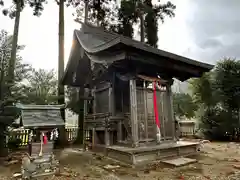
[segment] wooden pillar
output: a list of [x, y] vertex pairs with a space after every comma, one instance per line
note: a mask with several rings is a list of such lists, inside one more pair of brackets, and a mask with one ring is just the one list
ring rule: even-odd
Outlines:
[[[82, 100], [84, 101], [83, 104], [84, 102], [83, 109], [83, 130], [82, 128], [83, 132], [82, 131], [83, 139], [83, 145], [85, 151], [86, 149], [86, 131], [88, 128], [87, 126], [86, 128], [86, 123], [85, 119], [87, 114], [88, 108], [87, 104], [87, 100]], [[84, 92], [83, 94], [85, 98], [86, 94], [88, 94], [89, 89], [85, 88], [84, 87]]]
[[168, 120], [172, 123], [172, 137], [175, 142], [176, 140], [175, 124], [174, 115], [173, 107], [172, 96], [172, 92], [171, 87], [173, 83], [173, 82], [172, 78], [171, 81], [170, 79], [166, 86], [167, 106], [167, 116]]
[[106, 148], [108, 146], [110, 146], [110, 138], [109, 125], [109, 118], [107, 118], [105, 122], [105, 144]]
[[148, 139], [148, 116], [147, 101], [147, 92], [146, 81], [142, 82], [144, 83], [143, 86], [144, 87], [143, 90], [144, 95], [143, 93], [144, 97], [144, 119], [145, 123], [144, 121], [145, 131], [145, 138]]
[[122, 126], [122, 120], [120, 120], [117, 125], [117, 141], [120, 142], [122, 141], [122, 129], [123, 131]]
[[[110, 139], [109, 124], [110, 123], [109, 120], [110, 120], [108, 116], [105, 122], [105, 145], [108, 146], [110, 145]], [[112, 92], [112, 88], [110, 85], [109, 88], [108, 100], [109, 106], [109, 112], [111, 116], [113, 112], [113, 101], [112, 103], [113, 97]]]
[[[86, 99], [84, 99], [84, 118], [87, 114], [88, 110], [88, 104]], [[88, 88], [84, 88], [84, 97], [88, 97], [89, 93], [90, 90]]]
[[136, 80], [132, 79], [131, 81], [130, 79], [130, 106], [131, 122], [132, 138], [132, 145], [133, 147], [137, 147], [139, 146], [138, 133], [138, 127], [137, 110], [137, 99], [136, 84]]
[[94, 87], [93, 91], [92, 89], [93, 103], [93, 114], [97, 113], [96, 112], [96, 87]]
[[111, 92], [112, 90], [111, 95], [112, 110], [112, 115], [116, 115], [116, 108], [115, 97], [116, 95], [115, 94], [116, 90], [115, 92], [116, 84], [115, 85], [116, 81], [116, 74], [114, 71], [113, 76], [112, 82], [112, 86], [111, 90], [112, 88]]
[[166, 99], [165, 92], [161, 92], [161, 100], [160, 98], [161, 102], [161, 128], [162, 126], [161, 130], [162, 129], [161, 133], [163, 134], [163, 137], [161, 137], [164, 142], [166, 138], [166, 137], [165, 120], [166, 122], [166, 112], [165, 108], [166, 110], [165, 105]]
[[97, 136], [96, 129], [94, 128], [92, 128], [92, 146], [93, 150], [96, 146], [95, 146], [98, 142], [98, 137]]
[[108, 99], [109, 97], [108, 102], [109, 100], [108, 104], [109, 102], [109, 112], [112, 116], [114, 114], [113, 101], [113, 89], [110, 85], [109, 90]]

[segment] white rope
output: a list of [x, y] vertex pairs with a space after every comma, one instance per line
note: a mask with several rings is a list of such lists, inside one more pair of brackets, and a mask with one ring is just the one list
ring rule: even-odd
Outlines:
[[56, 127], [55, 129], [51, 131], [51, 133], [50, 140], [54, 140], [57, 139], [59, 134], [58, 135], [58, 131]]

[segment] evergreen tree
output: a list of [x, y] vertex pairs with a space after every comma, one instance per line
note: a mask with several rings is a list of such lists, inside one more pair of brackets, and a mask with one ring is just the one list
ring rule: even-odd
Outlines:
[[[8, 72], [9, 74], [8, 67], [10, 66], [10, 62], [12, 45], [13, 37], [8, 35], [6, 31], [1, 31], [0, 36], [0, 70], [1, 68], [0, 75], [0, 155], [4, 155], [6, 151], [5, 147], [6, 133], [6, 127], [11, 124], [16, 119], [19, 114], [19, 110], [13, 105], [18, 101], [20, 101], [25, 98], [22, 93], [24, 91], [24, 87], [22, 83], [23, 80], [28, 78], [31, 68], [28, 64], [24, 64], [21, 62], [21, 58], [18, 53], [18, 52], [24, 48], [23, 46], [17, 46], [16, 64], [14, 72], [14, 78], [13, 83], [9, 83], [8, 80]], [[9, 96], [9, 91], [11, 92], [11, 96]]]
[[42, 104], [40, 105], [47, 104], [45, 105], [52, 104], [58, 104], [57, 85], [58, 85], [57, 80], [56, 74], [54, 70], [47, 70], [41, 69], [35, 70], [37, 69], [32, 69], [29, 77], [26, 81], [24, 86], [24, 92], [22, 92], [25, 97], [25, 100], [22, 100], [21, 103], [26, 104]]
[[168, 2], [164, 4], [159, 3], [155, 4], [152, 3], [152, 0], [143, 0], [145, 1], [139, 0], [122, 0], [121, 2], [121, 6], [119, 10], [119, 23], [117, 32], [126, 36], [133, 38], [133, 25], [139, 22], [139, 18], [143, 17], [144, 21], [144, 25], [142, 27], [141, 24], [142, 23], [140, 20], [140, 27], [141, 25], [140, 31], [142, 32], [141, 35], [142, 36], [146, 39], [146, 43], [154, 47], [157, 47], [158, 37], [157, 32], [158, 34], [158, 22], [160, 21], [163, 23], [166, 16], [170, 17], [174, 17], [174, 11], [177, 7], [170, 2]]
[[177, 116], [181, 118], [182, 117], [191, 118], [195, 116], [195, 111], [197, 110], [197, 106], [193, 101], [192, 97], [188, 94], [182, 93], [174, 93], [173, 96], [173, 103], [174, 111], [176, 115]]
[[192, 85], [193, 97], [195, 101], [201, 109], [200, 118], [199, 116], [201, 129], [205, 135], [209, 138], [214, 139], [221, 139], [226, 138], [225, 134], [231, 134], [231, 136], [236, 135], [239, 139], [240, 135], [240, 105], [239, 101], [240, 95], [239, 91], [240, 83], [239, 73], [240, 71], [240, 61], [232, 59], [225, 59], [218, 62], [214, 70], [202, 76], [201, 78], [190, 81]]

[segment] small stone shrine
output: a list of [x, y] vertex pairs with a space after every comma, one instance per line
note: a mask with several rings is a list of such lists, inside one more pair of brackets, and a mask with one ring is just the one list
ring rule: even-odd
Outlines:
[[20, 125], [27, 129], [31, 130], [30, 131], [28, 149], [28, 153], [23, 157], [22, 162], [22, 178], [25, 179], [37, 178], [39, 177], [53, 175], [58, 168], [58, 162], [55, 158], [53, 152], [54, 142], [58, 137], [58, 128], [65, 125], [64, 121], [61, 115], [60, 109], [64, 108], [64, 106], [54, 105], [24, 105], [18, 104], [17, 106], [20, 110], [21, 108]]

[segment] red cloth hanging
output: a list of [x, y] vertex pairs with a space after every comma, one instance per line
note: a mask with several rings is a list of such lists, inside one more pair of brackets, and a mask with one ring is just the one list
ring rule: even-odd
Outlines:
[[47, 140], [48, 142], [47, 137], [45, 134], [43, 137], [43, 144], [47, 144]]
[[156, 82], [153, 82], [153, 98], [154, 108], [155, 120], [156, 124], [158, 127], [159, 129], [160, 127], [159, 114], [158, 115], [157, 101], [156, 86]]

